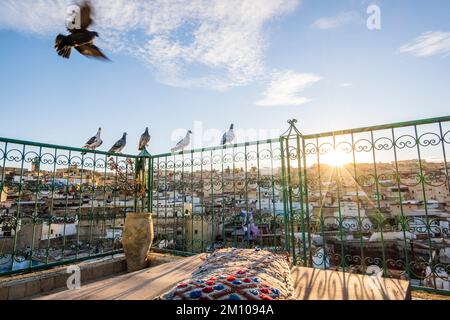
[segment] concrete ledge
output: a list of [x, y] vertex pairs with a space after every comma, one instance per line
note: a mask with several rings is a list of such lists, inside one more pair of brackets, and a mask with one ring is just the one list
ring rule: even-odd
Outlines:
[[[0, 278], [0, 300], [13, 300], [22, 299], [34, 296], [44, 295], [48, 293], [66, 288], [67, 284], [67, 280], [70, 275], [66, 273], [68, 265], [31, 273]], [[115, 275], [126, 273], [126, 260], [124, 254], [118, 254], [111, 257], [105, 257], [94, 260], [77, 263], [81, 270], [81, 284], [89, 283]], [[183, 257], [167, 254], [153, 252], [148, 257], [149, 263], [149, 267], [153, 267], [183, 259]]]
[[[66, 287], [68, 277], [71, 275], [66, 272], [68, 265], [46, 270], [0, 278], [0, 300], [12, 300], [21, 299], [35, 295], [42, 294]], [[81, 282], [84, 283], [115, 274], [126, 272], [126, 262], [124, 254], [118, 254], [111, 257], [106, 257], [88, 261], [77, 263], [81, 270]]]

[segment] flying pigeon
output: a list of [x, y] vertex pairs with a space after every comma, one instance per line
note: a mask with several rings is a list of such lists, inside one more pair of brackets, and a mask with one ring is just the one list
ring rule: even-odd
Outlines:
[[126, 144], [126, 139], [127, 133], [125, 132], [120, 140], [117, 141], [111, 148], [108, 153], [121, 153], [121, 151], [125, 148]]
[[222, 142], [221, 144], [224, 145], [228, 143], [232, 143], [234, 140], [235, 139], [234, 126], [235, 125], [231, 124], [230, 129], [223, 135]]
[[[84, 146], [83, 145], [83, 149], [95, 150], [96, 149], [101, 146], [103, 142], [101, 139], [101, 128], [99, 128], [97, 134], [88, 140]], [[82, 155], [85, 155], [86, 153], [87, 152], [83, 152]]]
[[177, 143], [175, 147], [171, 149], [171, 151], [172, 153], [177, 151], [182, 150], [190, 144], [190, 137], [193, 131], [189, 130], [184, 138]]
[[94, 31], [90, 31], [87, 29], [93, 22], [91, 15], [92, 9], [91, 5], [87, 2], [83, 2], [83, 4], [79, 6], [80, 10], [80, 23], [79, 28], [72, 28], [68, 27], [69, 35], [65, 35], [59, 34], [56, 38], [54, 46], [59, 56], [68, 59], [71, 54], [71, 49], [74, 48], [83, 55], [89, 57], [97, 58], [105, 60], [109, 60], [100, 50], [99, 48], [94, 45], [95, 38], [98, 37], [98, 33]]
[[139, 142], [139, 151], [141, 151], [145, 149], [148, 145], [150, 141], [151, 137], [148, 130], [148, 126], [145, 131], [142, 135]]

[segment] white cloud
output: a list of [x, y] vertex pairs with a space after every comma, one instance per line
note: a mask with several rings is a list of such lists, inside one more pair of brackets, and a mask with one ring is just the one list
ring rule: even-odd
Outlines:
[[[121, 0], [94, 0], [96, 25], [92, 28], [100, 32], [99, 45], [115, 52], [124, 53], [138, 58], [154, 70], [159, 81], [170, 85], [188, 87], [196, 86], [220, 89], [246, 84], [263, 77], [265, 72], [264, 57], [267, 41], [264, 30], [267, 24], [275, 18], [292, 11], [296, 8], [300, 0], [163, 0], [142, 1]], [[0, 28], [12, 29], [43, 36], [52, 36], [65, 30], [64, 24], [66, 7], [72, 1], [62, 0], [47, 1], [41, 0], [1, 0], [0, 5]]]
[[399, 50], [404, 53], [409, 53], [419, 57], [427, 57], [440, 54], [445, 55], [450, 54], [450, 32], [435, 32], [429, 31], [424, 33], [420, 36], [416, 38], [413, 42], [403, 45]]
[[315, 21], [312, 25], [313, 28], [324, 30], [338, 28], [344, 26], [344, 25], [362, 23], [362, 18], [358, 13], [354, 11], [347, 12], [341, 12], [335, 16], [329, 17], [323, 17]]
[[298, 73], [291, 71], [286, 71], [284, 72], [276, 72], [273, 76], [272, 81], [262, 95], [262, 99], [255, 102], [256, 105], [261, 106], [298, 106], [306, 103], [311, 100], [299, 94], [306, 88], [321, 80], [319, 76], [312, 74]]

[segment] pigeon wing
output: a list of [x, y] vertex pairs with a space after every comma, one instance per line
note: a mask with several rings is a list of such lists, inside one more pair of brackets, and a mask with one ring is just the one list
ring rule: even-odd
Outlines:
[[88, 2], [84, 2], [80, 7], [81, 28], [82, 29], [86, 29], [91, 25], [93, 21], [91, 16], [92, 12], [92, 9], [89, 3]]
[[185, 141], [185, 138], [181, 139], [176, 145], [175, 148], [183, 146]]
[[176, 146], [170, 150], [172, 150], [172, 152], [182, 149], [183, 147], [184, 149], [185, 143], [185, 138], [181, 140], [176, 144]]
[[141, 137], [139, 144], [139, 150], [143, 150], [146, 146], [149, 141], [149, 136], [148, 136], [144, 134]]
[[229, 130], [226, 135], [227, 135], [227, 142], [231, 143], [235, 139], [235, 135], [233, 130]]
[[226, 132], [223, 136], [222, 141], [222, 145], [225, 145], [227, 141], [227, 135]]
[[124, 146], [124, 142], [121, 138], [120, 140], [116, 142], [116, 143], [113, 147], [113, 148], [118, 149], [123, 147]]
[[110, 152], [115, 152], [120, 149], [123, 145], [123, 143], [122, 139], [118, 141], [111, 147]]
[[87, 146], [91, 145], [95, 142], [96, 142], [97, 137], [95, 136], [91, 138], [86, 142], [85, 146], [86, 145]]
[[84, 45], [83, 45], [75, 47], [75, 49], [81, 53], [83, 55], [96, 58], [100, 58], [105, 60], [109, 60], [101, 51], [99, 48], [92, 44], [86, 44]]

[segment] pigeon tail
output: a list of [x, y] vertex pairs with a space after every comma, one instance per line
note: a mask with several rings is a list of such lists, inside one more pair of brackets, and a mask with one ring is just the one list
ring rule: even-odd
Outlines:
[[58, 54], [59, 55], [64, 58], [68, 59], [70, 57], [71, 51], [71, 47], [69, 44], [68, 46], [66, 40], [67, 38], [68, 37], [60, 34], [56, 37], [55, 44], [55, 46], [54, 46]]

